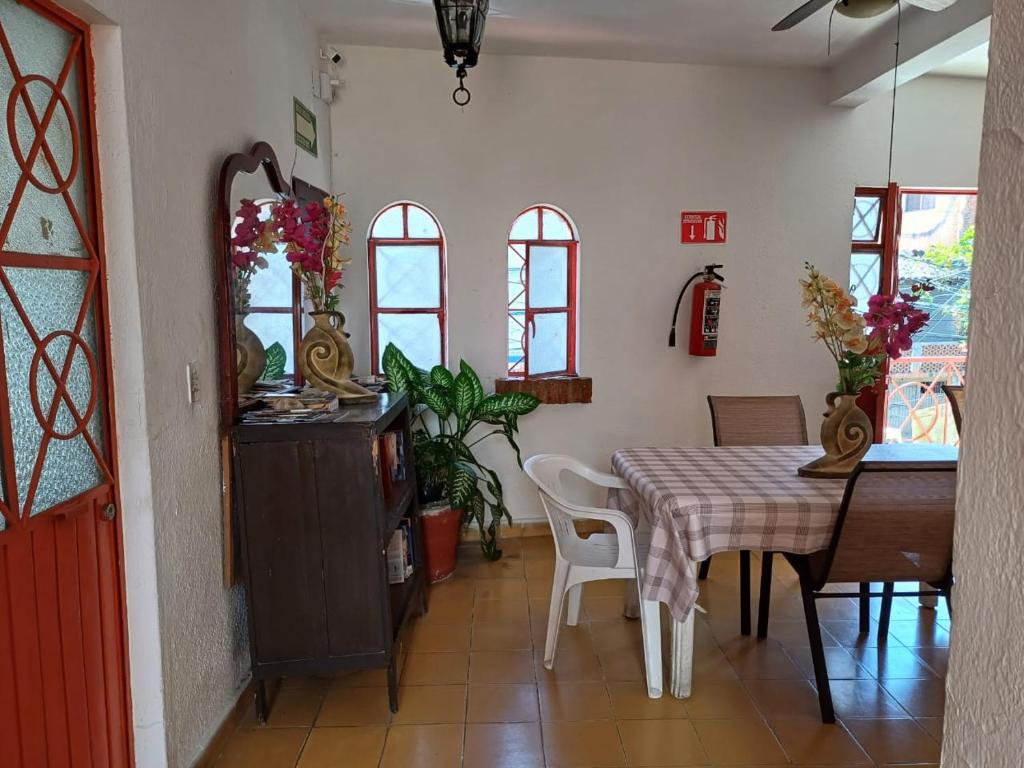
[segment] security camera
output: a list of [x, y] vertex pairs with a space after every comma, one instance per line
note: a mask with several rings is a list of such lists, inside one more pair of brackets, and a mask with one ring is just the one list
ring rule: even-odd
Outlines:
[[328, 59], [333, 65], [341, 65], [345, 61], [343, 54], [334, 47], [329, 47], [325, 50], [321, 49], [321, 59]]

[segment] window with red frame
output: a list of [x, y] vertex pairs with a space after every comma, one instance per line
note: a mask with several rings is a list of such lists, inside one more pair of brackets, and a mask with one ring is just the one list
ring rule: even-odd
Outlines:
[[510, 377], [576, 375], [578, 246], [576, 230], [566, 215], [551, 206], [537, 205], [522, 212], [513, 223], [508, 240], [507, 260], [508, 278], [508, 369]]
[[374, 373], [381, 373], [381, 358], [388, 343], [394, 343], [417, 366], [427, 369], [446, 362], [446, 290], [444, 237], [437, 219], [427, 210], [414, 202], [401, 202], [390, 205], [377, 214], [371, 226], [368, 241], [368, 266], [371, 321], [371, 351]]

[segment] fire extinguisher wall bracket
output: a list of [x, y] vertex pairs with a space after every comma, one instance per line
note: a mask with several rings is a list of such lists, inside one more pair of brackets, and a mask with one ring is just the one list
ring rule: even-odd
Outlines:
[[690, 285], [699, 278], [704, 279], [695, 286], [691, 316], [689, 353], [695, 356], [715, 356], [717, 352], [718, 329], [722, 287], [725, 279], [717, 270], [724, 268], [722, 264], [711, 264], [704, 267], [703, 271], [696, 273], [689, 278], [680, 292], [675, 305], [669, 340], [669, 347], [676, 347], [676, 327], [680, 305], [685, 294]]

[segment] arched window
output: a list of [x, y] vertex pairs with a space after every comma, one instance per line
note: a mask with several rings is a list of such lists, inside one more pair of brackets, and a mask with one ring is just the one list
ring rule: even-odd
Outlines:
[[371, 350], [374, 373], [381, 373], [381, 357], [388, 343], [394, 342], [416, 366], [427, 369], [446, 362], [446, 290], [444, 237], [437, 219], [426, 209], [411, 201], [391, 204], [376, 215], [370, 228], [368, 243], [370, 308], [371, 316]]
[[550, 206], [536, 205], [522, 212], [513, 223], [508, 240], [508, 372], [512, 376], [576, 375], [578, 240], [575, 228], [565, 214]]

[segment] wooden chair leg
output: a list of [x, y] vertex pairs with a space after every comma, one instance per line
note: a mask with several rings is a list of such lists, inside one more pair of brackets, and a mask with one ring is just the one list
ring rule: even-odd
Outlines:
[[878, 642], [887, 642], [889, 631], [894, 589], [894, 582], [886, 582], [883, 586], [883, 593], [881, 609], [879, 619]]
[[711, 555], [707, 559], [700, 563], [698, 574], [698, 580], [707, 580], [709, 572], [711, 563]]
[[816, 684], [818, 690], [820, 710], [823, 723], [835, 723], [835, 717], [820, 627], [813, 592], [803, 578], [801, 578], [801, 590], [804, 607]]
[[751, 620], [750, 616], [751, 596], [750, 573], [750, 561], [751, 557], [749, 551], [744, 550], [740, 552], [740, 620], [741, 634], [748, 637], [751, 633]]
[[860, 634], [867, 634], [870, 630], [870, 583], [861, 582], [859, 585], [860, 598], [859, 596], [859, 630]]
[[773, 557], [773, 552], [762, 552], [761, 580], [760, 584], [757, 639], [765, 639], [768, 633]]
[[953, 617], [953, 607], [951, 601], [951, 591], [948, 587], [943, 591], [943, 596], [947, 604], [947, 608], [951, 621]]

